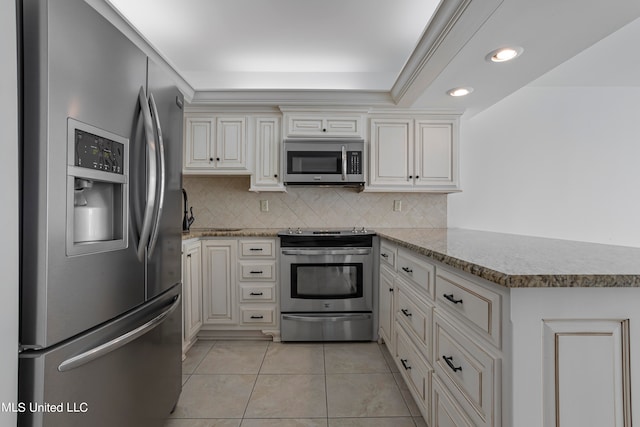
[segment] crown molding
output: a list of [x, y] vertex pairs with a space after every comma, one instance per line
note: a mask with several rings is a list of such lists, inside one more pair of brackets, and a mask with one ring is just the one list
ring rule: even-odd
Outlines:
[[193, 105], [205, 104], [236, 105], [274, 105], [283, 106], [326, 105], [374, 106], [389, 107], [394, 105], [389, 92], [371, 91], [323, 90], [213, 90], [211, 91], [196, 91], [191, 101]]

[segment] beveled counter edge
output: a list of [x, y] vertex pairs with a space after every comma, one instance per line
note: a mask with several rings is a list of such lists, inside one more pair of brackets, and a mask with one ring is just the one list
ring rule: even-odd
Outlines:
[[470, 262], [447, 255], [434, 250], [413, 244], [387, 234], [383, 231], [376, 232], [380, 237], [395, 243], [399, 246], [408, 249], [449, 266], [508, 288], [556, 288], [579, 287], [640, 287], [640, 275], [626, 274], [605, 274], [601, 275], [587, 274], [511, 275]]
[[187, 233], [183, 232], [182, 237], [183, 241], [195, 238], [218, 237], [268, 237], [273, 238], [277, 237], [277, 233], [282, 230], [281, 228], [275, 229], [266, 229], [262, 228], [258, 229], [248, 228], [244, 228], [240, 229], [225, 230], [219, 229], [200, 229], [192, 230]]

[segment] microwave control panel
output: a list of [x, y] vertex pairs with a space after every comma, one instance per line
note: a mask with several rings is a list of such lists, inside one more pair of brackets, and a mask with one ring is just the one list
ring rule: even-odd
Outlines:
[[353, 175], [357, 175], [362, 174], [362, 151], [347, 151], [347, 174]]

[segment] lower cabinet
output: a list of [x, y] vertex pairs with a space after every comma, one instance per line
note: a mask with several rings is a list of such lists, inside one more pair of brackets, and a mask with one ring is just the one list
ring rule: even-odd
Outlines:
[[458, 404], [436, 376], [433, 380], [432, 395], [432, 411], [433, 415], [432, 420], [432, 427], [475, 427], [475, 425], [467, 416], [462, 408]]
[[402, 327], [398, 327], [395, 332], [396, 340], [396, 351], [395, 360], [402, 375], [418, 406], [423, 414], [430, 414], [432, 368], [424, 358], [420, 352], [411, 341]]
[[197, 334], [203, 323], [202, 300], [202, 278], [201, 255], [201, 242], [198, 240], [189, 242], [183, 243], [183, 292], [182, 296], [183, 306], [183, 317], [184, 321], [183, 330], [183, 356], [195, 341]]
[[[190, 332], [193, 340], [196, 336], [213, 338], [254, 337], [265, 335], [273, 336], [275, 340], [279, 340], [279, 330], [277, 296], [277, 283], [276, 238], [207, 238], [197, 242], [201, 247], [201, 275], [202, 279], [200, 304], [202, 320], [198, 327], [193, 327]], [[190, 269], [195, 270], [195, 264], [191, 260]], [[185, 260], [185, 273], [188, 265]]]
[[223, 240], [214, 239], [202, 241], [203, 277], [203, 293], [204, 325], [237, 324], [236, 293], [236, 276], [235, 265], [237, 257], [237, 240]]
[[[407, 256], [407, 250], [388, 240], [381, 239], [379, 290], [379, 335], [385, 342], [429, 427], [572, 427], [595, 426], [632, 427], [632, 409], [640, 410], [640, 358], [640, 341], [633, 325], [640, 325], [640, 287], [583, 288], [505, 288], [414, 252]], [[430, 271], [434, 274], [414, 274], [420, 271]], [[403, 266], [414, 273], [410, 278]], [[407, 267], [406, 259], [413, 263]]]

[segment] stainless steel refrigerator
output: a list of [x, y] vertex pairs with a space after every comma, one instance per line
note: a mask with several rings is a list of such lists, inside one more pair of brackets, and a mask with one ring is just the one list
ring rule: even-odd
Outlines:
[[181, 389], [181, 218], [182, 94], [147, 56], [83, 0], [18, 0], [20, 18], [22, 163], [21, 206], [21, 308], [19, 371], [19, 401], [15, 408], [20, 426], [161, 426], [178, 400]]

